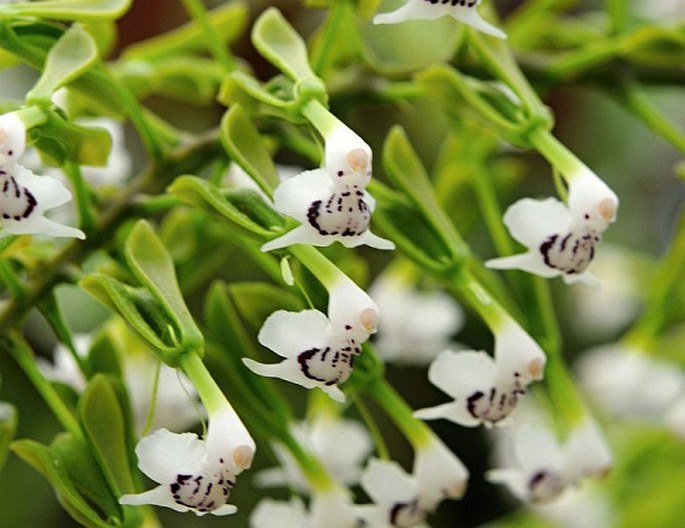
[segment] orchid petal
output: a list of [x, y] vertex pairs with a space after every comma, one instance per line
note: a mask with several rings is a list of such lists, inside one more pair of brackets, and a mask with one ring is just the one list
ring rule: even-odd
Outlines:
[[405, 472], [396, 462], [392, 461], [382, 460], [373, 458], [369, 461], [361, 479], [361, 484], [365, 491], [376, 504], [388, 504], [409, 502], [415, 499], [417, 495], [417, 484], [416, 480]]
[[572, 219], [568, 209], [563, 203], [556, 199], [550, 198], [539, 200], [524, 198], [511, 205], [504, 214], [504, 222], [513, 238], [532, 250], [536, 250], [551, 234], [568, 232], [572, 225]]
[[477, 1], [464, 2], [460, 4], [454, 1], [450, 4], [446, 2], [438, 3], [429, 2], [425, 0], [409, 0], [402, 6], [393, 12], [376, 15], [372, 21], [376, 24], [389, 24], [402, 22], [408, 20], [433, 20], [448, 15], [463, 23], [471, 26], [478, 30], [495, 37], [505, 39], [505, 33], [482, 19], [476, 10]]
[[177, 474], [196, 474], [202, 472], [206, 451], [205, 443], [192, 433], [177, 434], [161, 428], [152, 434], [141, 439], [136, 446], [136, 452], [139, 468], [152, 479], [161, 484], [175, 481]]
[[26, 144], [26, 126], [15, 112], [11, 112], [0, 116], [0, 166], [4, 166], [16, 162], [24, 152]]
[[491, 259], [485, 262], [485, 266], [491, 269], [505, 270], [510, 269], [516, 269], [537, 275], [544, 278], [554, 278], [563, 273], [560, 270], [546, 266], [538, 253], [529, 252], [516, 255]]
[[289, 312], [282, 309], [271, 314], [265, 321], [258, 334], [259, 343], [285, 358], [296, 358], [302, 352], [330, 339], [327, 331], [329, 324], [328, 318], [318, 310], [305, 310], [298, 312]]
[[463, 351], [458, 352], [447, 350], [440, 353], [432, 363], [429, 369], [428, 376], [431, 383], [455, 399], [460, 399], [478, 389], [490, 387], [494, 381], [496, 368], [493, 358], [483, 351]]

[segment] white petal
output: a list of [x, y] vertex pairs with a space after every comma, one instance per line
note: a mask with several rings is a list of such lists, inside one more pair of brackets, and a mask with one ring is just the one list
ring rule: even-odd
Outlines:
[[383, 460], [372, 458], [368, 463], [362, 475], [361, 484], [365, 491], [376, 504], [388, 504], [409, 502], [417, 498], [417, 483], [415, 479], [409, 475], [394, 461]]
[[510, 269], [516, 269], [537, 275], [544, 278], [553, 278], [563, 274], [560, 270], [547, 266], [544, 262], [540, 254], [537, 250], [536, 252], [529, 252], [510, 256], [491, 259], [485, 262], [485, 266], [491, 269], [505, 270]]
[[340, 528], [358, 528], [358, 520], [347, 490], [335, 487], [335, 489], [318, 492], [314, 494], [310, 508], [313, 527]]
[[78, 229], [60, 224], [41, 216], [35, 215], [20, 221], [0, 219], [0, 224], [3, 230], [11, 234], [37, 234], [49, 236], [85, 239], [85, 233]]
[[23, 153], [25, 149], [26, 141], [26, 127], [22, 120], [21, 120], [14, 111], [0, 116], [0, 166], [7, 165], [16, 162]]
[[492, 36], [502, 39], [506, 39], [507, 35], [503, 31], [482, 19], [476, 8], [465, 8], [460, 6], [458, 7], [454, 7], [450, 13], [455, 19], [472, 27], [477, 30]]
[[420, 409], [414, 412], [415, 417], [423, 420], [446, 419], [465, 427], [475, 427], [480, 425], [482, 421], [471, 414], [464, 403], [460, 401], [458, 402], [455, 401], [432, 407]]
[[167, 484], [162, 486], [158, 486], [150, 490], [137, 494], [130, 494], [124, 495], [119, 498], [119, 503], [123, 505], [150, 505], [166, 507], [170, 508], [178, 512], [187, 512], [192, 509], [188, 507], [175, 502]]
[[541, 379], [543, 375], [546, 356], [535, 340], [517, 323], [512, 319], [506, 318], [495, 331], [495, 348], [494, 353], [498, 368], [498, 373], [507, 377], [518, 372], [523, 382], [528, 382], [532, 379]]
[[588, 476], [601, 477], [605, 475], [611, 467], [613, 462], [611, 452], [603, 435], [596, 424], [592, 419], [586, 419], [583, 423], [572, 430], [564, 446], [565, 462], [565, 472], [572, 481]]
[[317, 346], [321, 346], [330, 341], [331, 337], [328, 332], [329, 320], [324, 314], [317, 310], [310, 309], [297, 312], [291, 312], [283, 310], [279, 310], [271, 314], [265, 321], [258, 334], [258, 342], [285, 358], [295, 358], [304, 351]]
[[407, 2], [398, 9], [392, 12], [376, 15], [373, 19], [373, 24], [388, 24], [399, 23], [408, 20], [429, 20], [436, 19], [449, 14], [450, 6], [439, 4], [432, 5], [422, 0], [407, 0]]
[[195, 515], [201, 516], [208, 513], [215, 516], [224, 516], [231, 515], [236, 513], [238, 509], [235, 505], [229, 504], [225, 504], [215, 509], [208, 512], [200, 512], [196, 510], [192, 510], [197, 514]]
[[515, 443], [514, 449], [518, 464], [524, 474], [531, 476], [534, 472], [545, 469], [549, 470], [558, 471], [562, 469], [563, 458], [562, 451], [556, 436], [549, 428], [531, 426], [524, 424], [516, 429], [514, 441]]
[[284, 234], [264, 244], [260, 248], [262, 252], [267, 252], [297, 244], [302, 244], [320, 247], [325, 247], [338, 240], [333, 237], [327, 237], [319, 234], [316, 230], [311, 228], [308, 224], [301, 224]]
[[371, 176], [372, 160], [372, 150], [366, 142], [346, 125], [341, 123], [331, 130], [325, 138], [325, 168], [336, 186], [345, 185], [349, 186], [356, 185], [363, 187], [367, 185]]
[[341, 273], [335, 280], [333, 284], [328, 286], [329, 300], [327, 312], [333, 332], [338, 335], [352, 334], [361, 343], [367, 340], [369, 335], [376, 332], [378, 319], [378, 307], [368, 294], [345, 275]]
[[492, 483], [505, 485], [515, 496], [521, 500], [528, 500], [529, 492], [527, 485], [527, 479], [525, 475], [518, 470], [514, 469], [493, 469], [485, 472], [485, 479]]
[[294, 218], [303, 223], [307, 223], [307, 213], [312, 203], [319, 200], [326, 199], [334, 192], [334, 186], [330, 176], [325, 170], [318, 169], [307, 171], [283, 181], [274, 192], [274, 202], [276, 210]]
[[273, 364], [265, 364], [257, 362], [249, 358], [243, 358], [243, 362], [250, 370], [259, 375], [267, 377], [279, 378], [302, 386], [309, 389], [318, 387], [336, 401], [341, 402], [345, 402], [345, 397], [341, 390], [335, 385], [326, 386], [321, 382], [311, 379], [305, 376], [295, 360], [285, 360], [279, 363]]
[[50, 176], [39, 176], [21, 165], [14, 165], [10, 168], [6, 168], [6, 172], [14, 177], [18, 184], [24, 186], [30, 190], [38, 203], [37, 207], [41, 212], [61, 205], [71, 200], [72, 196], [71, 192], [66, 188], [62, 182]]
[[431, 364], [428, 374], [430, 382], [447, 394], [456, 399], [461, 399], [478, 389], [483, 390], [489, 389], [494, 383], [496, 368], [493, 358], [483, 351], [463, 351], [458, 352], [447, 350], [440, 353]]
[[367, 429], [355, 420], [345, 419], [326, 414], [316, 418], [309, 433], [309, 437], [315, 450], [330, 473], [337, 481], [349, 486], [357, 483], [361, 474], [361, 466], [373, 449], [373, 444], [370, 434]]
[[601, 288], [601, 283], [593, 274], [588, 271], [578, 274], [562, 274], [562, 277], [565, 283], [571, 285], [577, 283], [583, 284], [585, 286], [590, 288], [597, 289]]
[[266, 498], [261, 500], [252, 513], [250, 517], [250, 528], [303, 528], [308, 526], [307, 521], [307, 516], [302, 501], [297, 498], [293, 499], [289, 502], [278, 501]]
[[462, 496], [465, 490], [468, 477], [468, 470], [453, 452], [436, 437], [432, 437], [429, 442], [417, 448], [413, 468], [413, 473], [418, 483], [418, 491], [420, 507], [427, 511], [432, 511], [440, 501], [446, 498], [458, 498]]
[[373, 20], [374, 24], [379, 24], [398, 23], [407, 20], [430, 20], [439, 18], [446, 15], [449, 15], [461, 22], [469, 25], [480, 31], [502, 39], [506, 38], [506, 34], [499, 29], [484, 21], [478, 13], [475, 6], [450, 5], [446, 2], [438, 3], [430, 3], [424, 0], [408, 0], [406, 4], [401, 7], [396, 11], [375, 16]]
[[394, 250], [396, 247], [394, 242], [376, 235], [368, 229], [363, 233], [356, 237], [345, 237], [339, 240], [347, 247], [352, 248], [365, 245], [381, 250]]
[[504, 222], [510, 232], [511, 236], [533, 252], [539, 252], [539, 246], [551, 235], [571, 232], [572, 225], [572, 217], [567, 207], [561, 202], [553, 198], [539, 200], [524, 198], [511, 205], [504, 214]]
[[619, 203], [618, 197], [595, 173], [588, 168], [583, 166], [569, 177], [569, 193], [568, 198], [569, 208], [575, 220], [591, 226], [601, 232], [615, 219]]
[[153, 480], [161, 484], [173, 482], [178, 474], [201, 474], [206, 461], [206, 445], [194, 433], [173, 433], [165, 429], [160, 429], [140, 440], [137, 445], [135, 451], [138, 458], [138, 467]]

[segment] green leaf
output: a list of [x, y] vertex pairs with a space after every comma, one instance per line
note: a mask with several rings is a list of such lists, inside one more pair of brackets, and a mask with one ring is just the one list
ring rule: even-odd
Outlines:
[[75, 20], [84, 21], [104, 19], [117, 19], [126, 12], [130, 6], [132, 0], [44, 0], [39, 2], [31, 2], [0, 5], [0, 18], [13, 18], [19, 16], [27, 16], [70, 21]]
[[87, 364], [90, 376], [98, 373], [107, 374], [120, 379], [123, 375], [123, 371], [119, 357], [116, 351], [117, 349], [114, 339], [107, 327], [104, 331], [100, 331], [96, 334], [91, 343], [87, 359]]
[[105, 375], [97, 374], [90, 381], [79, 402], [79, 414], [83, 428], [90, 443], [93, 448], [93, 452], [109, 484], [117, 497], [124, 493], [129, 493], [135, 491], [129, 463], [124, 416], [115, 390]]
[[110, 488], [88, 444], [84, 438], [75, 438], [68, 434], [64, 433], [57, 436], [51, 445], [53, 452], [63, 460], [68, 472], [69, 476], [78, 492], [95, 504], [110, 518], [121, 518], [121, 510], [116, 497]]
[[271, 197], [273, 192], [280, 182], [278, 173], [264, 141], [256, 127], [240, 105], [233, 105], [225, 114], [221, 122], [221, 137], [222, 143], [229, 154], [252, 178], [267, 195]]
[[276, 310], [299, 311], [308, 308], [301, 298], [290, 289], [279, 287], [269, 283], [261, 282], [238, 282], [230, 284], [227, 288], [241, 317], [256, 329], [260, 328], [267, 317]]
[[140, 220], [135, 224], [126, 241], [124, 251], [128, 265], [137, 278], [152, 294], [158, 302], [167, 311], [167, 317], [175, 321], [180, 333], [180, 342], [189, 349], [200, 351], [203, 347], [204, 339], [187, 307], [179, 287], [172, 259], [161, 240], [145, 220]]
[[263, 56], [294, 81], [309, 77], [315, 77], [308, 60], [307, 48], [303, 40], [283, 16], [278, 9], [271, 7], [264, 12], [255, 22], [252, 33], [252, 41], [255, 47]]
[[102, 273], [93, 273], [82, 279], [80, 283], [81, 287], [99, 301], [117, 313], [156, 351], [160, 352], [162, 359], [175, 365], [173, 358], [178, 348], [177, 336], [179, 329], [175, 328], [167, 316], [167, 312], [148, 291], [143, 288], [136, 288], [126, 285], [111, 277]]
[[110, 524], [104, 522], [98, 514], [79, 493], [70, 477], [65, 463], [60, 455], [50, 448], [32, 440], [20, 440], [12, 443], [11, 448], [14, 453], [43, 475], [53, 487], [62, 505], [72, 518], [82, 525], [91, 528], [111, 528]]
[[177, 56], [161, 59], [155, 62], [135, 61], [129, 61], [118, 63], [115, 71], [117, 78], [123, 81], [140, 98], [153, 94], [161, 95], [195, 105], [206, 105], [213, 104], [223, 76], [223, 68], [214, 61], [200, 57], [188, 56]]
[[[127, 47], [122, 54], [123, 60], [141, 60], [152, 61], [163, 58], [172, 58], [185, 53], [206, 50], [206, 40], [201, 26], [194, 20], [176, 29], [140, 42], [135, 43]], [[245, 2], [239, 1], [233, 1], [221, 5], [207, 13], [208, 22], [222, 45], [226, 45], [239, 37], [247, 24], [249, 13], [249, 9]]]
[[387, 177], [411, 199], [438, 235], [443, 241], [444, 245], [449, 248], [455, 261], [464, 258], [468, 255], [468, 248], [443, 210], [436, 197], [432, 183], [416, 153], [413, 149], [405, 133], [401, 127], [395, 126], [388, 135], [383, 150], [383, 163]]
[[5, 402], [0, 402], [0, 471], [1, 471], [8, 453], [10, 444], [16, 434], [17, 424], [17, 413], [14, 406]]
[[440, 276], [448, 276], [456, 266], [451, 253], [441, 237], [437, 236], [435, 229], [427, 223], [425, 217], [408, 198], [383, 186], [377, 181], [372, 181], [369, 189], [377, 200], [377, 206], [374, 212], [374, 225], [380, 226], [384, 234], [393, 240], [401, 251], [413, 260], [420, 266]]
[[39, 151], [44, 162], [48, 165], [62, 166], [67, 160], [80, 165], [106, 166], [111, 148], [111, 138], [108, 132], [102, 128], [88, 128], [66, 121], [54, 111], [45, 108], [47, 119], [44, 123], [29, 129], [29, 137]]
[[[268, 206], [264, 202], [256, 193], [247, 191], [222, 193], [220, 189], [206, 180], [192, 176], [180, 176], [168, 187], [168, 192], [187, 203], [205, 207], [221, 215], [247, 231], [262, 237], [272, 236], [274, 232], [273, 227], [282, 227], [284, 222], [281, 216]], [[250, 198], [247, 202], [244, 198]], [[237, 202], [241, 207], [236, 206]]]
[[80, 24], [74, 24], [59, 38], [48, 54], [42, 74], [35, 86], [27, 95], [26, 99], [28, 104], [38, 104], [51, 105], [51, 95], [58, 89], [78, 77], [98, 60], [98, 51], [94, 40], [83, 28]]

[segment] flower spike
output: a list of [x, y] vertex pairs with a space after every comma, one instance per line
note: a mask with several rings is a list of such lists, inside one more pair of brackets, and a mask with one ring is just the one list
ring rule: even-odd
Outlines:
[[408, 20], [433, 20], [445, 16], [449, 16], [482, 32], [495, 37], [503, 39], [507, 38], [503, 31], [483, 20], [476, 9], [480, 0], [408, 0], [405, 4], [395, 11], [377, 15], [373, 19], [374, 24], [389, 24], [398, 23]]

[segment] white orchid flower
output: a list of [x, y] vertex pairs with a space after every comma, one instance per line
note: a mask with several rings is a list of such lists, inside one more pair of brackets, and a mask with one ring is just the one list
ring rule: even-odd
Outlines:
[[389, 24], [398, 23], [408, 20], [433, 20], [446, 16], [450, 16], [462, 23], [469, 25], [477, 30], [501, 39], [506, 39], [506, 33], [482, 19], [476, 8], [481, 0], [406, 0], [405, 4], [398, 9], [389, 13], [376, 15], [372, 21], [376, 24]]
[[141, 439], [136, 447], [139, 468], [150, 478], [159, 483], [157, 487], [142, 493], [123, 495], [118, 502], [127, 505], [143, 505], [147, 504], [166, 507], [182, 512], [192, 511], [199, 516], [209, 513], [219, 516], [234, 514], [238, 509], [233, 505], [226, 504], [238, 474], [251, 466], [255, 450], [254, 442], [237, 415], [227, 404], [224, 409], [209, 413], [209, 423], [206, 437], [202, 441], [193, 433], [173, 433], [165, 429], [161, 429]]
[[283, 235], [262, 245], [262, 251], [269, 251], [297, 244], [304, 244], [316, 246], [327, 246], [337, 241], [350, 248], [366, 245], [379, 249], [395, 249], [393, 243], [374, 234], [368, 229], [376, 200], [364, 189], [370, 180], [372, 172], [372, 155], [370, 147], [355, 133], [342, 123], [337, 123], [325, 137], [324, 167], [300, 173], [296, 176], [283, 180], [274, 192], [274, 206], [276, 210], [299, 221], [300, 225]]
[[616, 344], [592, 348], [583, 354], [578, 361], [577, 369], [582, 386], [588, 391], [592, 399], [611, 415], [619, 418], [630, 419], [664, 420], [669, 407], [675, 403], [678, 398], [685, 395], [685, 375], [679, 365], [651, 356], [637, 348]]
[[392, 276], [380, 276], [370, 287], [369, 292], [383, 314], [374, 343], [379, 355], [386, 361], [397, 364], [408, 365], [426, 365], [434, 359], [440, 351], [447, 348], [453, 335], [463, 326], [464, 315], [460, 306], [449, 294], [436, 290], [421, 291], [411, 288], [406, 284]]
[[285, 358], [282, 362], [274, 364], [263, 364], [248, 358], [243, 359], [244, 364], [255, 373], [267, 377], [277, 377], [309, 389], [318, 387], [335, 400], [342, 402], [345, 398], [338, 385], [346, 381], [352, 373], [354, 358], [361, 353], [361, 343], [350, 334], [332, 331], [329, 319], [319, 310], [305, 310], [298, 312], [279, 310], [267, 318], [258, 335], [258, 342]]
[[45, 217], [45, 212], [71, 200], [71, 192], [57, 180], [48, 176], [38, 176], [17, 162], [24, 152], [26, 144], [26, 127], [16, 113], [0, 115], [0, 227], [4, 232], [17, 235], [30, 234], [41, 234], [46, 236], [85, 238], [85, 234], [81, 230], [60, 224]]
[[463, 497], [469, 476], [468, 470], [457, 456], [436, 436], [431, 436], [422, 445], [416, 446], [414, 463], [412, 472], [417, 483], [417, 489], [419, 490], [418, 503], [419, 508], [426, 511], [432, 511], [443, 499], [457, 499]]
[[601, 241], [603, 232], [615, 220], [618, 207], [618, 199], [611, 189], [587, 168], [574, 174], [569, 179], [568, 206], [554, 198], [539, 200], [525, 198], [516, 202], [505, 211], [504, 222], [513, 237], [529, 249], [527, 253], [493, 259], [486, 262], [486, 266], [495, 269], [519, 269], [547, 278], [561, 276], [567, 284], [578, 282], [597, 287], [598, 281], [588, 270], [595, 254], [595, 246]]
[[374, 234], [369, 229], [371, 215], [375, 207], [375, 201], [362, 186], [355, 184], [348, 185], [334, 181], [331, 174], [324, 169], [310, 170], [281, 182], [274, 194], [274, 205], [276, 210], [301, 222], [301, 224], [285, 234], [262, 245], [262, 251], [270, 251], [296, 244], [304, 244], [316, 246], [327, 246], [337, 241], [350, 248], [366, 245], [379, 249], [395, 249], [393, 243]]
[[531, 337], [517, 324], [508, 320], [495, 331], [495, 351], [494, 358], [483, 351], [455, 351], [447, 350], [440, 353], [430, 366], [428, 376], [433, 384], [452, 397], [455, 401], [433, 407], [416, 411], [414, 416], [426, 420], [444, 418], [464, 426], [473, 427], [482, 424], [491, 425], [500, 423], [509, 417], [516, 407], [520, 397], [525, 394], [527, 386], [530, 382], [541, 378], [545, 361], [544, 353]]
[[427, 528], [428, 524], [424, 523], [427, 512], [420, 507], [418, 498], [420, 494], [419, 483], [413, 476], [406, 473], [396, 462], [371, 458], [360, 480], [364, 490], [375, 504], [356, 507], [358, 514], [364, 521], [364, 525], [373, 528]]
[[[297, 424], [293, 429], [293, 434], [298, 443], [316, 456], [333, 479], [346, 486], [357, 484], [362, 473], [362, 465], [373, 449], [373, 444], [368, 430], [355, 420], [341, 418], [331, 413], [316, 413], [313, 420]], [[280, 462], [280, 467], [267, 469], [259, 472], [255, 477], [257, 485], [266, 487], [281, 486], [291, 486], [299, 492], [310, 493], [309, 483], [288, 451], [276, 442], [273, 446], [276, 455]]]
[[563, 445], [550, 428], [542, 425], [526, 423], [514, 426], [513, 431], [503, 440], [511, 442], [504, 464], [508, 468], [489, 470], [485, 476], [489, 481], [506, 485], [513, 494], [521, 500], [534, 503], [544, 503], [554, 501], [564, 493], [568, 488], [576, 485], [586, 477], [601, 477], [610, 469], [612, 462], [611, 454], [604, 438], [594, 422], [590, 418], [586, 418], [571, 430]]
[[300, 498], [295, 498], [288, 502], [272, 500], [268, 498], [262, 499], [250, 516], [250, 528], [318, 528], [322, 527], [331, 528], [358, 528], [359, 520], [347, 491], [337, 486], [329, 489], [316, 491], [313, 496], [308, 512], [305, 508]]

